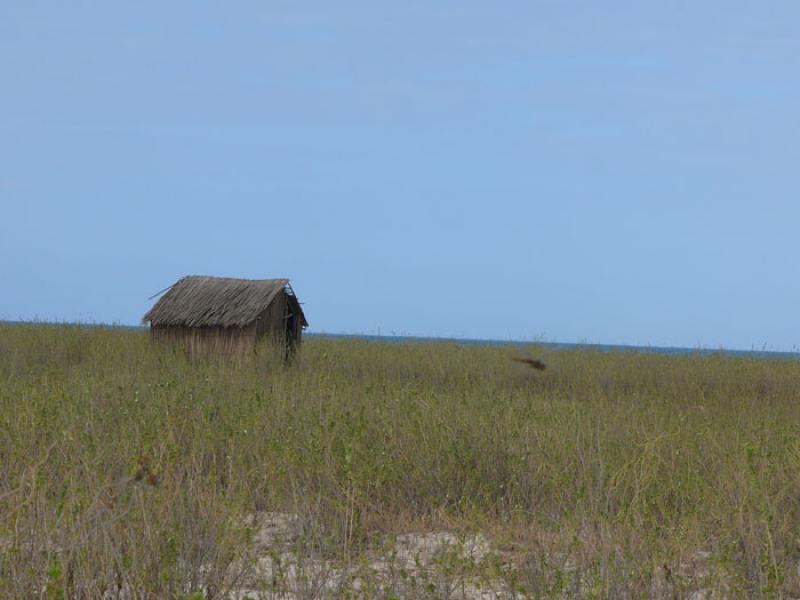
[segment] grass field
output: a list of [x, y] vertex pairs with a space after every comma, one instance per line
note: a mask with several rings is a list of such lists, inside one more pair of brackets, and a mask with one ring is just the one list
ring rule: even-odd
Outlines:
[[[510, 361], [520, 349], [434, 343], [388, 344], [355, 340], [309, 339], [289, 367], [276, 362], [264, 348], [249, 365], [195, 364], [166, 348], [153, 347], [144, 331], [71, 326], [1, 325], [0, 330], [0, 597], [99, 598], [104, 597], [191, 598], [254, 597], [456, 597], [482, 590], [486, 597], [682, 598], [687, 597], [800, 597], [800, 362], [788, 360], [570, 351], [548, 355], [548, 370], [539, 373]], [[398, 540], [448, 531], [450, 544], [428, 556], [399, 562]], [[274, 530], [292, 522], [293, 534], [258, 540], [258, 520], [270, 519]], [[478, 539], [487, 547], [478, 554], [463, 552], [467, 541]], [[269, 576], [258, 576], [257, 561], [270, 561]]]

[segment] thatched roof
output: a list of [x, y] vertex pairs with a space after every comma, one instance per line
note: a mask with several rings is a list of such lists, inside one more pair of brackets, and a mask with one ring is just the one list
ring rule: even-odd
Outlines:
[[[288, 287], [289, 293], [293, 295], [288, 279], [274, 279], [254, 280], [199, 276], [188, 276], [176, 281], [143, 318], [143, 322], [149, 322], [153, 325], [167, 325], [193, 327], [209, 326], [242, 327], [251, 324], [270, 304], [277, 295]], [[300, 308], [300, 315], [303, 325], [307, 324]]]

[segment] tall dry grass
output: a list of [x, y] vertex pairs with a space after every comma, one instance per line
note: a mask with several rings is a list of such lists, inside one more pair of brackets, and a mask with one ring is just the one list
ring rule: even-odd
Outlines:
[[534, 372], [511, 361], [516, 349], [435, 343], [394, 344], [310, 338], [289, 367], [262, 351], [250, 364], [237, 367], [219, 363], [194, 364], [166, 348], [153, 347], [144, 332], [73, 326], [4, 325], [0, 327], [0, 597], [101, 598], [127, 591], [139, 597], [168, 598], [199, 592], [208, 597], [225, 597], [244, 577], [249, 535], [243, 516], [260, 510], [299, 514], [304, 525], [299, 551], [346, 565], [361, 562], [387, 534], [428, 530], [480, 531], [490, 538], [503, 560], [479, 565], [488, 575], [529, 597], [683, 597], [700, 588], [720, 597], [800, 597], [800, 363], [786, 360], [569, 351], [550, 355], [546, 372]]

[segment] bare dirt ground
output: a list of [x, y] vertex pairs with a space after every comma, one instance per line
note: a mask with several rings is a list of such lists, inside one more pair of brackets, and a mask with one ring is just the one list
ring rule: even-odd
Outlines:
[[[403, 598], [435, 598], [461, 600], [521, 599], [529, 596], [510, 589], [502, 577], [502, 571], [513, 563], [514, 558], [509, 552], [496, 549], [483, 534], [461, 536], [449, 531], [411, 532], [387, 538], [382, 546], [368, 554], [367, 559], [347, 566], [310, 555], [300, 555], [297, 550], [302, 534], [302, 524], [296, 515], [264, 512], [245, 517], [246, 526], [252, 528], [252, 558], [249, 564], [238, 565], [241, 583], [230, 596], [236, 600], [336, 598], [345, 597], [398, 599]], [[651, 598], [673, 598], [674, 588], [670, 581], [674, 577], [696, 581], [695, 589], [679, 596], [691, 600], [736, 597], [719, 589], [714, 592], [699, 585], [707, 573], [709, 553], [701, 551], [680, 567], [680, 573], [665, 573], [660, 568], [654, 576]], [[584, 597], [591, 586], [588, 581], [577, 594], [563, 592], [553, 596], [559, 598]], [[490, 561], [496, 568], [497, 577], [487, 576], [485, 567]]]
[[481, 535], [462, 537], [448, 531], [400, 534], [387, 541], [380, 551], [371, 552], [366, 560], [350, 565], [342, 565], [311, 556], [299, 556], [296, 550], [303, 528], [297, 516], [280, 513], [260, 513], [248, 515], [245, 520], [247, 526], [252, 528], [253, 559], [251, 565], [239, 565], [245, 574], [241, 587], [231, 596], [237, 600], [254, 599], [291, 599], [350, 596], [393, 598], [420, 598], [424, 597], [469, 600], [518, 597], [497, 582], [486, 582], [467, 574], [477, 565], [490, 558], [500, 559], [502, 555], [492, 549], [487, 539]]

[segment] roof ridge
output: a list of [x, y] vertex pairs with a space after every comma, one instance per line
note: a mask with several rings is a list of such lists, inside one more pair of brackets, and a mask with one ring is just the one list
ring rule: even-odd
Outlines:
[[143, 317], [144, 322], [149, 322], [153, 325], [243, 327], [253, 322], [272, 302], [281, 290], [285, 289], [289, 284], [289, 278], [257, 279], [250, 279], [196, 275], [188, 275], [181, 278], [168, 288], [151, 309]]

